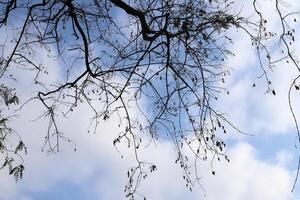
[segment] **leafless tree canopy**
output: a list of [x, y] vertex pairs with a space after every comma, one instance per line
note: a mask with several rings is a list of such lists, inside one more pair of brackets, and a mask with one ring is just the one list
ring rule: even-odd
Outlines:
[[[299, 69], [291, 50], [295, 32], [289, 25], [293, 20], [293, 14], [281, 0], [274, 0], [272, 4], [277, 11], [280, 24], [279, 33], [268, 32], [267, 21], [264, 17], [264, 8], [260, 6], [260, 0], [252, 0], [253, 12], [251, 16], [242, 16], [241, 8], [237, 6], [238, 1], [218, 0], [89, 0], [1, 0], [0, 5], [1, 51], [0, 66], [1, 85], [0, 90], [2, 104], [0, 109], [5, 113], [9, 105], [20, 102], [14, 90], [5, 84], [5, 80], [15, 78], [7, 73], [10, 67], [20, 67], [35, 73], [33, 84], [40, 85], [42, 89], [30, 100], [38, 100], [43, 104], [46, 116], [49, 120], [49, 127], [46, 135], [43, 151], [60, 151], [60, 141], [71, 141], [63, 133], [57, 122], [60, 116], [66, 116], [83, 103], [88, 104], [94, 114], [94, 132], [100, 120], [106, 120], [113, 115], [118, 115], [125, 130], [112, 142], [118, 150], [118, 143], [126, 141], [129, 147], [134, 149], [137, 165], [128, 171], [128, 183], [125, 188], [126, 197], [133, 198], [139, 194], [137, 190], [139, 184], [148, 173], [156, 170], [156, 165], [144, 162], [138, 151], [144, 133], [155, 140], [165, 136], [173, 141], [178, 156], [175, 160], [183, 170], [186, 186], [191, 189], [194, 184], [200, 183], [196, 163], [204, 161], [229, 160], [225, 153], [225, 143], [220, 139], [220, 135], [234, 129], [242, 133], [239, 129], [234, 126], [222, 111], [216, 110], [215, 105], [220, 93], [229, 91], [222, 85], [230, 73], [230, 66], [226, 66], [227, 60], [235, 54], [228, 49], [228, 45], [234, 42], [228, 33], [235, 29], [247, 34], [251, 40], [253, 48], [257, 51], [258, 65], [262, 72], [261, 77], [266, 80], [267, 93], [277, 95], [268, 76], [271, 66], [286, 60]], [[9, 166], [10, 173], [20, 178], [24, 169], [23, 162], [14, 164], [13, 159], [22, 151], [27, 149], [20, 138], [16, 144], [16, 149], [9, 149], [6, 144], [10, 137], [17, 134], [5, 124], [9, 118], [0, 112], [0, 149], [4, 159], [3, 167]], [[38, 61], [40, 49], [48, 52], [48, 58], [62, 62], [61, 70], [65, 77], [64, 82], [50, 84], [39, 78], [42, 73], [46, 73], [52, 67]], [[270, 48], [266, 42], [275, 38], [278, 42], [283, 55], [273, 59]], [[193, 158], [188, 157], [182, 149], [187, 149], [193, 153]], [[296, 87], [297, 77], [291, 87]]]

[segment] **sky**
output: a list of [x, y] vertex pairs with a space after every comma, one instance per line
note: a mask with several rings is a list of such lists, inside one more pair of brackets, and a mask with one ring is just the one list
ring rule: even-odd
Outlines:
[[[224, 138], [228, 145], [226, 150], [230, 158], [230, 162], [214, 162], [215, 176], [211, 172], [211, 166], [205, 163], [199, 165], [202, 187], [194, 187], [191, 193], [182, 178], [182, 172], [179, 166], [174, 164], [176, 153], [172, 142], [164, 139], [150, 143], [150, 139], [144, 138], [140, 151], [143, 159], [156, 164], [158, 169], [142, 182], [139, 191], [149, 199], [156, 200], [204, 199], [209, 200], [221, 199], [226, 200], [300, 200], [300, 183], [298, 183], [295, 192], [291, 192], [297, 166], [300, 146], [297, 142], [297, 135], [291, 114], [288, 109], [287, 92], [292, 80], [296, 73], [295, 69], [283, 63], [276, 67], [271, 75], [274, 87], [277, 92], [276, 96], [266, 93], [263, 81], [257, 79], [258, 73], [257, 59], [249, 40], [238, 32], [232, 31], [232, 35], [234, 43], [230, 48], [237, 54], [229, 60], [227, 65], [232, 67], [231, 76], [225, 81], [230, 91], [230, 95], [223, 95], [217, 106], [228, 114], [229, 118], [242, 130], [254, 136], [248, 136], [235, 133], [229, 134]], [[70, 200], [98, 200], [125, 199], [123, 190], [127, 180], [126, 172], [135, 163], [133, 153], [126, 148], [122, 148], [123, 158], [113, 146], [112, 142], [121, 129], [115, 124], [117, 119], [113, 117], [106, 121], [101, 122], [96, 134], [86, 132], [90, 126], [91, 114], [84, 104], [67, 118], [59, 121], [60, 125], [65, 132], [76, 144], [77, 151], [73, 152], [73, 145], [66, 144], [59, 153], [48, 154], [41, 151], [43, 143], [43, 136], [47, 129], [47, 121], [42, 119], [34, 121], [41, 113], [41, 105], [34, 101], [22, 108], [22, 111], [11, 124], [22, 137], [28, 148], [28, 154], [24, 157], [26, 170], [23, 179], [16, 183], [13, 177], [9, 176], [6, 170], [0, 170], [0, 200]], [[22, 98], [26, 99], [36, 92], [31, 87], [32, 74], [24, 74], [21, 69], [14, 72], [18, 80], [16, 84]], [[47, 64], [52, 66], [47, 77], [48, 82], [60, 79], [60, 63], [47, 60]], [[300, 92], [293, 91], [292, 98], [296, 114], [300, 117]], [[299, 46], [300, 32], [299, 25], [294, 25], [298, 33], [295, 46]], [[274, 18], [272, 8], [268, 13], [269, 18]], [[296, 0], [289, 1], [297, 10]], [[278, 29], [278, 23], [271, 24], [271, 28]], [[46, 59], [46, 55], [41, 52], [40, 57]], [[296, 49], [295, 54], [300, 56], [300, 50]], [[255, 81], [256, 87], [251, 87]]]

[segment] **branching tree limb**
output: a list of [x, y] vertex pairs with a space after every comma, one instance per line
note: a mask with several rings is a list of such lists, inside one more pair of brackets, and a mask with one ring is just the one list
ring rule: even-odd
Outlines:
[[[297, 61], [291, 49], [295, 32], [289, 25], [293, 12], [284, 14], [280, 0], [275, 0], [274, 4], [281, 24], [281, 31], [276, 34], [267, 29], [267, 23], [259, 0], [253, 0], [253, 17], [247, 17], [236, 11], [236, 2], [204, 0], [147, 0], [143, 1], [99, 0], [88, 1], [76, 0], [31, 0], [25, 1], [7, 0], [0, 2], [0, 25], [1, 31], [9, 25], [13, 26], [16, 39], [8, 35], [10, 43], [3, 41], [0, 74], [3, 83], [10, 78], [6, 75], [9, 68], [22, 67], [36, 73], [33, 83], [42, 86], [33, 99], [38, 99], [45, 107], [45, 115], [50, 121], [43, 149], [49, 152], [60, 151], [61, 140], [70, 141], [60, 129], [57, 122], [61, 116], [65, 117], [84, 102], [89, 106], [94, 114], [95, 132], [99, 120], [106, 120], [113, 115], [119, 115], [125, 125], [124, 130], [112, 143], [118, 149], [119, 143], [127, 142], [129, 147], [134, 149], [137, 165], [128, 171], [128, 183], [125, 188], [126, 196], [131, 199], [140, 194], [137, 187], [146, 176], [157, 169], [156, 164], [145, 162], [139, 154], [139, 148], [142, 141], [141, 132], [155, 139], [168, 136], [174, 143], [177, 154], [176, 162], [182, 168], [187, 187], [191, 190], [195, 183], [201, 184], [197, 166], [198, 162], [219, 160], [223, 159], [229, 161], [225, 149], [225, 142], [220, 138], [230, 130], [235, 130], [243, 134], [222, 112], [215, 108], [220, 93], [228, 91], [223, 85], [230, 68], [225, 63], [235, 53], [230, 51], [229, 44], [234, 42], [229, 33], [234, 28], [248, 35], [257, 54], [259, 66], [262, 72], [260, 77], [265, 79], [268, 93], [276, 94], [268, 75], [272, 66], [285, 60], [291, 61], [292, 65], [300, 71]], [[46, 81], [40, 79], [41, 73], [46, 73], [51, 66], [45, 66], [37, 62], [40, 49], [47, 51], [49, 57], [64, 62], [63, 71], [67, 71], [65, 82], [48, 88]], [[272, 40], [279, 41], [283, 54], [279, 57], [271, 57], [272, 48], [266, 44]], [[7, 155], [12, 151], [5, 147], [4, 141], [9, 136], [3, 116], [3, 134], [0, 140], [0, 150]], [[297, 119], [291, 104], [291, 88], [296, 85], [298, 77], [292, 83], [289, 93], [289, 104], [299, 133]], [[16, 176], [20, 178], [24, 168], [9, 170]], [[14, 15], [23, 20], [21, 24], [14, 24], [13, 19]], [[10, 99], [3, 98], [4, 108], [8, 101], [15, 102], [17, 97]], [[186, 149], [192, 152], [193, 158], [187, 156]], [[19, 142], [18, 151], [23, 149], [23, 143]], [[137, 112], [143, 119], [134, 117]], [[81, 72], [75, 73], [74, 67]], [[11, 162], [9, 158], [3, 163]], [[125, 19], [120, 19], [119, 14]]]

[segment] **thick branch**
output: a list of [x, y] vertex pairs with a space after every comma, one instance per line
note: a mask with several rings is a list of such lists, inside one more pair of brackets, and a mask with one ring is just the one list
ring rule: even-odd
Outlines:
[[141, 24], [142, 30], [142, 34], [144, 39], [148, 41], [152, 41], [153, 39], [154, 38], [147, 35], [155, 33], [154, 31], [150, 30], [150, 29], [146, 21], [145, 14], [139, 10], [133, 8], [124, 2], [120, 0], [109, 0], [113, 3], [118, 7], [122, 9], [128, 14], [132, 15], [139, 18]]
[[89, 52], [88, 41], [86, 36], [78, 20], [76, 15], [74, 6], [73, 5], [70, 0], [66, 2], [66, 5], [69, 7], [70, 11], [69, 13], [73, 20], [75, 24], [75, 25], [79, 32], [82, 38], [84, 47], [84, 51], [85, 57], [84, 55], [85, 61], [85, 65], [88, 72], [94, 79], [95, 75], [92, 71], [89, 64]]

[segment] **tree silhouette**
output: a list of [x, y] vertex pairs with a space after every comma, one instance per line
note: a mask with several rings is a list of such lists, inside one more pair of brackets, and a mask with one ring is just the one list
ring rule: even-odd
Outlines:
[[[278, 63], [287, 61], [300, 71], [298, 64], [293, 54], [292, 47], [295, 31], [289, 25], [294, 19], [292, 10], [279, 0], [273, 0], [280, 24], [278, 33], [270, 32], [267, 27], [268, 22], [264, 16], [265, 8], [261, 7], [259, 0], [252, 0], [252, 16], [243, 16], [237, 1], [217, 0], [146, 0], [142, 1], [102, 0], [83, 1], [79, 0], [7, 0], [0, 2], [0, 27], [5, 39], [1, 40], [1, 61], [0, 74], [3, 84], [0, 89], [3, 110], [7, 109], [10, 104], [20, 102], [13, 90], [5, 84], [5, 79], [14, 79], [13, 75], [9, 76], [9, 67], [21, 67], [35, 74], [33, 83], [42, 87], [31, 100], [38, 100], [43, 104], [45, 111], [44, 115], [49, 119], [49, 127], [45, 139], [43, 150], [51, 152], [60, 150], [60, 141], [70, 141], [57, 124], [59, 117], [68, 115], [81, 104], [88, 104], [94, 114], [95, 133], [99, 121], [108, 119], [113, 115], [118, 115], [125, 128], [113, 142], [116, 147], [122, 142], [128, 142], [128, 147], [134, 149], [137, 165], [128, 171], [128, 183], [125, 188], [126, 196], [133, 199], [138, 194], [137, 189], [142, 179], [157, 168], [154, 164], [143, 161], [138, 153], [141, 140], [140, 134], [147, 134], [154, 139], [166, 137], [173, 141], [178, 156], [176, 161], [183, 170], [187, 188], [191, 189], [195, 182], [200, 184], [195, 162], [229, 159], [225, 153], [225, 143], [219, 136], [233, 129], [243, 134], [223, 113], [214, 107], [220, 93], [229, 91], [223, 84], [230, 73], [230, 67], [225, 64], [235, 54], [229, 50], [229, 44], [234, 42], [229, 33], [232, 29], [248, 34], [257, 53], [258, 63], [262, 73], [260, 78], [265, 79], [267, 92], [276, 95], [268, 75], [272, 67]], [[24, 168], [23, 163], [14, 165], [13, 159], [18, 152], [27, 149], [20, 138], [13, 151], [6, 146], [6, 141], [16, 133], [6, 125], [7, 116], [1, 113], [1, 127], [0, 150], [4, 157], [3, 167], [9, 166], [9, 173], [21, 178]], [[65, 78], [63, 83], [49, 83], [39, 77], [43, 73], [47, 74], [50, 67], [38, 60], [40, 49], [47, 50], [49, 59], [63, 62], [62, 70]], [[276, 39], [279, 43], [281, 55], [273, 58], [274, 50], [267, 42]], [[194, 159], [184, 154], [183, 147], [188, 149], [193, 153]], [[299, 75], [292, 84], [288, 96], [294, 87], [299, 88], [296, 84]], [[297, 122], [289, 99], [289, 103], [297, 126]], [[139, 112], [139, 118], [134, 114], [131, 108], [135, 108], [134, 112]], [[95, 106], [100, 102], [102, 106]], [[196, 172], [191, 174], [194, 168]]]

